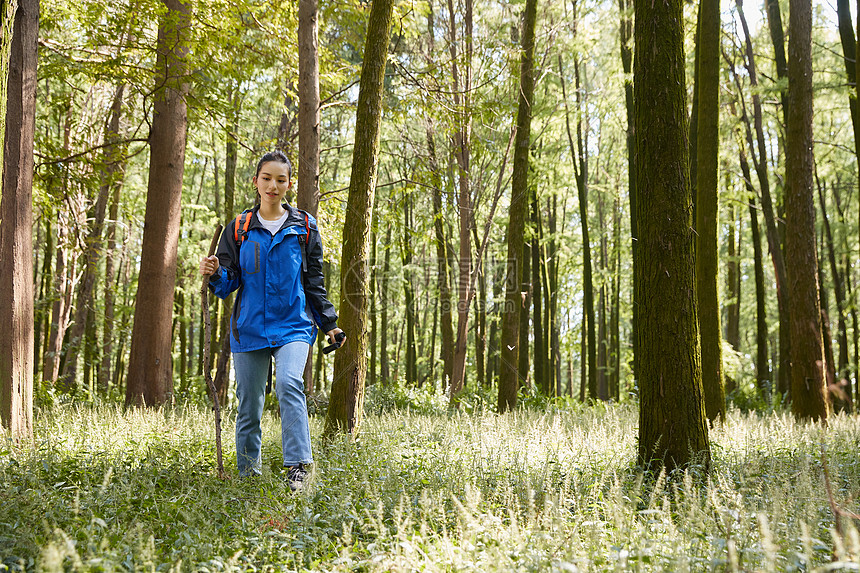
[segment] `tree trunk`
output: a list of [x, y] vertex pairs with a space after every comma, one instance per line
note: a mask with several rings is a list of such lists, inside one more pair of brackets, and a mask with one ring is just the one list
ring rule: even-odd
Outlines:
[[476, 261], [476, 270], [472, 282], [472, 296], [474, 300], [474, 310], [476, 317], [474, 340], [475, 348], [476, 381], [476, 385], [481, 387], [486, 386], [486, 373], [485, 369], [486, 359], [486, 282], [483, 257], [486, 245], [482, 243], [478, 235], [476, 223], [473, 218], [471, 226], [473, 240], [479, 257]]
[[640, 246], [636, 260], [639, 308], [639, 372], [640, 402], [638, 462], [649, 467], [656, 462], [670, 470], [696, 462], [709, 466], [710, 449], [703, 394], [699, 345], [692, 204], [688, 165], [685, 63], [683, 43], [682, 0], [652, 3], [648, 0], [635, 0], [635, 115], [637, 191], [637, 220]]
[[[628, 190], [630, 213], [630, 227], [632, 260], [636, 259], [638, 248], [638, 231], [636, 214], [637, 198], [635, 163], [634, 152], [635, 148], [634, 125], [634, 108], [632, 74], [632, 56], [633, 20], [632, 22], [633, 0], [619, 0], [621, 19], [620, 25], [621, 57], [624, 76], [626, 118], [627, 122], [626, 137], [628, 172]], [[638, 379], [637, 361], [638, 357], [638, 321], [636, 289], [632, 288], [631, 344], [633, 356], [632, 364], [634, 380]], [[633, 271], [632, 284], [635, 285], [637, 268], [633, 264]]]
[[[571, 156], [574, 166], [578, 195], [583, 252], [583, 291], [584, 315], [583, 324], [586, 329], [586, 346], [583, 350], [582, 360], [587, 366], [587, 384], [588, 396], [593, 399], [597, 397], [597, 373], [596, 344], [593, 293], [592, 265], [589, 233], [587, 201], [588, 193], [588, 158], [586, 153], [587, 145], [587, 129], [584, 143], [582, 132], [582, 119], [577, 120], [577, 141], [575, 145], [572, 135], [561, 56], [558, 62], [564, 103], [566, 128]], [[580, 118], [582, 107], [579, 72], [579, 64], [575, 61], [577, 114]]]
[[612, 310], [610, 319], [612, 374], [610, 386], [610, 397], [620, 402], [621, 370], [620, 317], [621, 307], [620, 295], [621, 243], [620, 198], [616, 195], [613, 212], [614, 245], [613, 254], [613, 263], [610, 275], [612, 279]]
[[[524, 243], [523, 261], [520, 291], [522, 295], [519, 323], [519, 332], [518, 337], [521, 342], [518, 355], [518, 378], [521, 385], [525, 385], [528, 393], [532, 391], [531, 385], [532, 381], [530, 374], [530, 359], [529, 328], [531, 302], [532, 296], [530, 244]], [[525, 203], [523, 207], [527, 210], [529, 205]]]
[[[551, 261], [548, 282], [550, 294], [550, 326], [551, 365], [556, 391], [560, 394], [561, 390], [560, 386], [562, 361], [561, 351], [560, 334], [561, 325], [559, 324], [558, 301], [560, 256], [557, 248], [556, 237], [557, 228], [556, 224], [557, 218], [557, 196], [553, 195], [552, 207], [547, 210], [552, 214], [549, 220], [550, 242], [550, 254], [547, 261]], [[564, 222], [564, 208], [561, 218]]]
[[4, 272], [0, 273], [0, 328], [4, 334], [0, 339], [0, 420], [16, 444], [30, 443], [33, 438], [33, 396], [34, 312], [33, 301], [32, 216], [33, 148], [35, 131], [37, 47], [39, 19], [39, 0], [20, 0], [16, 9], [10, 2], [4, 2], [0, 20], [3, 32], [3, 44], [11, 37], [10, 45], [0, 45], [0, 78], [8, 82], [0, 98], [0, 117], [3, 117], [2, 188], [0, 199], [0, 259], [6, 262]]
[[371, 271], [369, 292], [370, 300], [370, 361], [368, 365], [367, 385], [373, 385], [377, 384], [378, 344], [379, 332], [377, 320], [377, 314], [380, 303], [379, 298], [379, 284], [378, 257], [377, 257], [379, 238], [376, 229], [378, 225], [378, 211], [376, 211], [371, 229], [371, 252], [370, 265]]
[[143, 239], [126, 392], [126, 405], [155, 406], [172, 400], [173, 393], [171, 328], [176, 271], [187, 124], [185, 97], [188, 91], [185, 60], [188, 50], [187, 42], [190, 33], [191, 5], [178, 0], [164, 0], [167, 10], [160, 23], [157, 44], [156, 76], [152, 128], [150, 136], [150, 165]]
[[546, 340], [544, 336], [543, 322], [544, 316], [542, 284], [542, 273], [543, 269], [539, 231], [540, 225], [539, 219], [540, 217], [536, 187], [532, 186], [530, 190], [530, 209], [532, 233], [531, 248], [531, 283], [532, 289], [531, 294], [533, 310], [534, 363], [534, 384], [545, 395], [549, 395], [549, 387], [545, 369], [545, 348]]
[[382, 274], [382, 278], [380, 284], [380, 298], [382, 302], [381, 320], [380, 365], [380, 374], [383, 385], [388, 385], [390, 381], [390, 368], [388, 350], [389, 315], [388, 294], [388, 277], [390, 276], [391, 228], [390, 223], [386, 231], [385, 246], [385, 251]]
[[855, 153], [858, 164], [858, 170], [860, 170], [860, 119], [858, 119], [857, 100], [856, 63], [856, 52], [857, 44], [851, 19], [850, 0], [837, 0], [836, 4], [839, 30], [843, 53], [843, 57], [849, 88], [849, 108], [851, 116], [854, 137]]
[[537, 0], [526, 0], [524, 13], [520, 70], [520, 88], [519, 92], [508, 229], [506, 238], [507, 250], [507, 263], [505, 289], [505, 305], [502, 312], [501, 343], [501, 360], [499, 376], [498, 411], [503, 414], [516, 406], [519, 383], [517, 374], [518, 355], [521, 346], [528, 342], [519, 340], [519, 317], [522, 300], [519, 281], [524, 260], [523, 251], [524, 224], [527, 207], [531, 114], [534, 91], [534, 45], [537, 8]]
[[786, 265], [791, 304], [790, 326], [792, 371], [791, 376], [792, 410], [796, 418], [826, 421], [828, 413], [828, 398], [825, 385], [824, 360], [815, 235], [815, 213], [813, 201], [813, 142], [812, 121], [813, 107], [811, 45], [812, 10], [810, 0], [791, 0], [789, 20], [789, 50], [788, 69], [790, 106], [788, 116], [786, 142]]
[[[320, 101], [318, 39], [318, 0], [300, 0], [298, 4], [298, 46], [299, 58], [298, 92], [299, 98], [298, 121], [299, 150], [298, 157], [297, 206], [317, 218], [320, 195], [319, 181], [320, 145]], [[314, 391], [313, 363], [314, 345], [310, 346], [304, 374], [306, 392], [312, 395]]]
[[[738, 213], [734, 205], [730, 205], [729, 210], [731, 218], [728, 228], [728, 255], [726, 263], [726, 340], [736, 352], [740, 350], [740, 298], [741, 274], [740, 269], [742, 226], [738, 218]], [[730, 384], [727, 378], [726, 385]]]
[[116, 239], [117, 220], [119, 215], [119, 204], [127, 160], [126, 156], [127, 144], [122, 144], [119, 149], [115, 164], [108, 169], [114, 169], [111, 184], [111, 196], [105, 242], [107, 249], [105, 255], [104, 299], [104, 325], [102, 333], [102, 360], [98, 375], [100, 391], [106, 393], [110, 385], [115, 315], [115, 263], [122, 263], [121, 255]]
[[[442, 207], [441, 179], [436, 154], [434, 131], [432, 122], [428, 119], [426, 136], [427, 140], [431, 174], [433, 181], [433, 217], [436, 249], [437, 269], [437, 276], [440, 305], [440, 323], [441, 335], [440, 352], [443, 363], [443, 387], [447, 387], [451, 380], [453, 368], [453, 329], [447, 248], [447, 240], [445, 234]], [[432, 39], [432, 18], [428, 23]]]
[[703, 0], [700, 4], [697, 53], [699, 63], [697, 83], [698, 103], [696, 192], [696, 272], [702, 377], [707, 416], [710, 422], [725, 420], [725, 395], [722, 356], [722, 335], [718, 289], [719, 266], [718, 231], [719, 202], [718, 198], [719, 110], [720, 9], [718, 0]]
[[[834, 382], [840, 385], [845, 395], [841, 400], [840, 409], [849, 409], [852, 398], [850, 384], [843, 386], [843, 380], [849, 377], [848, 368], [848, 351], [847, 328], [844, 311], [846, 304], [843, 276], [837, 264], [834, 241], [829, 219], [827, 214], [823, 187], [819, 183], [817, 187], [823, 222], [824, 240], [826, 244], [828, 261], [830, 268], [834, 294], [836, 299], [837, 325], [837, 339], [839, 347], [839, 354], [838, 363], [834, 362], [832, 365], [835, 370]], [[829, 344], [829, 339], [825, 338], [825, 344]]]
[[597, 347], [598, 387], [598, 399], [608, 401], [610, 397], [609, 380], [607, 373], [608, 363], [608, 336], [606, 316], [606, 284], [605, 280], [607, 265], [607, 250], [603, 195], [599, 194], [597, 203], [598, 209], [598, 228], [600, 239], [600, 247], [599, 272], [601, 276], [598, 298], [597, 317]]
[[[51, 261], [54, 257], [54, 246], [52, 224], [53, 217], [51, 211], [45, 210], [42, 215], [45, 220], [44, 247], [42, 258], [39, 293], [35, 310], [34, 353], [34, 377], [38, 384], [41, 375], [44, 356], [47, 346], [48, 335], [50, 331], [50, 311], [46, 306], [52, 295], [47, 294], [53, 283], [53, 278]], [[0, 115], [5, 123], [5, 114], [0, 109]], [[0, 134], [0, 140], [2, 140], [2, 134]]]
[[[832, 342], [832, 331], [830, 325], [828, 292], [823, 279], [824, 274], [821, 265], [819, 265], [818, 276], [821, 316], [820, 314], [824, 356], [825, 386], [831, 405], [836, 413], [848, 412], [849, 407], [847, 394], [836, 386], [836, 376]], [[819, 252], [824, 250], [823, 237], [819, 237]]]
[[772, 391], [772, 383], [768, 357], [768, 329], [766, 317], [766, 299], [763, 262], [763, 256], [754, 190], [752, 186], [751, 175], [747, 159], [742, 145], [739, 145], [739, 159], [747, 193], [749, 197], [749, 208], [754, 256], [754, 269], [756, 289], [756, 385], [763, 397], [769, 401]]
[[[774, 49], [774, 54], [777, 76], [778, 80], [785, 80], [788, 75], [788, 69], [785, 49], [784, 32], [781, 16], [779, 0], [765, 0], [765, 4], [770, 35]], [[788, 98], [787, 89], [783, 83], [780, 92], [781, 106], [783, 111], [784, 123], [787, 124], [788, 108]]]
[[417, 322], [415, 304], [414, 287], [416, 280], [412, 267], [412, 250], [411, 237], [412, 219], [411, 194], [407, 193], [404, 198], [403, 219], [403, 234], [401, 246], [401, 252], [404, 277], [403, 283], [406, 320], [406, 369], [406, 385], [412, 388], [418, 384], [416, 342], [416, 334], [415, 330]]
[[342, 277], [339, 325], [351, 339], [336, 353], [331, 393], [324, 434], [332, 438], [336, 432], [346, 432], [354, 436], [359, 430], [362, 416], [366, 370], [367, 324], [368, 240], [376, 183], [385, 72], [393, 14], [394, 0], [373, 0], [370, 10], [361, 75], [355, 125], [355, 139], [341, 258]]
[[[752, 90], [753, 114], [755, 129], [755, 141], [748, 122], [745, 123], [747, 141], [760, 185], [762, 210], [765, 219], [766, 235], [775, 273], [779, 319], [779, 361], [777, 389], [785, 397], [790, 391], [791, 367], [791, 342], [789, 321], [790, 305], [790, 296], [784, 257], [772, 200], [767, 169], [768, 164], [767, 151], [763, 127], [763, 118], [753, 48], [742, 5], [735, 0], [744, 33], [745, 40], [746, 66]], [[768, 12], [773, 36], [775, 21], [779, 21], [779, 43], [774, 39], [775, 46], [781, 47], [781, 25], [778, 2], [768, 0]], [[777, 54], [777, 69], [781, 70], [779, 54]], [[788, 109], [784, 99], [783, 108], [785, 113]], [[782, 57], [784, 63], [784, 53]]]
[[[699, 74], [701, 54], [702, 50], [700, 44], [703, 6], [704, 2], [700, 1], [698, 5], [694, 43], [694, 58], [692, 92], [692, 100], [690, 108], [689, 135], [689, 161], [690, 183], [692, 194], [692, 217], [694, 228], [697, 222], [698, 195], [697, 194], [698, 172], [699, 106], [700, 88], [700, 78]], [[698, 245], [694, 244], [694, 249]]]
[[450, 407], [457, 407], [458, 397], [465, 387], [465, 375], [467, 348], [468, 328], [471, 294], [472, 253], [470, 238], [470, 226], [472, 221], [470, 155], [471, 141], [471, 97], [472, 75], [472, 0], [465, 0], [464, 29], [465, 50], [463, 56], [464, 63], [463, 78], [460, 77], [457, 50], [458, 44], [453, 0], [448, 0], [449, 16], [450, 49], [452, 62], [453, 95], [457, 126], [453, 135], [453, 149], [458, 167], [458, 187], [459, 239], [457, 327], [454, 342], [452, 376], [449, 397]]
[[500, 368], [500, 346], [499, 333], [501, 306], [498, 302], [501, 298], [504, 286], [503, 282], [505, 269], [498, 265], [494, 265], [492, 283], [492, 290], [494, 303], [491, 315], [488, 342], [487, 372], [486, 376], [488, 385], [492, 385], [495, 381]]

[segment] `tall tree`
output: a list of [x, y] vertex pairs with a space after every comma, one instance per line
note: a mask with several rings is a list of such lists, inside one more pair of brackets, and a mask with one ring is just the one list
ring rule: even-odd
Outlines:
[[0, 273], [0, 327], [4, 335], [0, 338], [0, 421], [17, 443], [31, 441], [33, 433], [33, 378], [34, 330], [32, 235], [32, 188], [34, 157], [33, 148], [35, 130], [37, 47], [39, 19], [39, 0], [20, 0], [17, 7], [11, 2], [3, 2], [0, 24], [3, 34], [0, 46], [0, 82], [7, 85], [0, 89], [0, 117], [4, 118], [2, 128], [2, 183], [0, 201], [0, 257], [5, 263], [4, 273]]
[[811, 0], [791, 0], [789, 14], [789, 44], [788, 55], [789, 105], [786, 140], [786, 265], [791, 304], [791, 377], [792, 411], [797, 418], [826, 421], [828, 411], [818, 278], [813, 191], [813, 134], [812, 125], [813, 103], [811, 46], [812, 12]]
[[415, 278], [412, 266], [413, 256], [412, 250], [411, 233], [413, 227], [412, 220], [412, 194], [407, 190], [404, 197], [403, 212], [403, 233], [401, 247], [401, 258], [404, 275], [403, 285], [406, 320], [406, 332], [405, 336], [406, 356], [405, 366], [406, 378], [406, 384], [411, 387], [418, 384], [416, 334], [416, 328], [417, 316], [415, 298]]
[[351, 339], [338, 352], [335, 359], [334, 373], [324, 433], [327, 437], [340, 431], [355, 435], [359, 430], [363, 409], [364, 390], [366, 373], [368, 257], [369, 249], [368, 239], [376, 185], [384, 81], [393, 14], [394, 0], [373, 0], [369, 16], [360, 82], [355, 124], [355, 139], [341, 258], [342, 275], [339, 325]]
[[99, 371], [99, 388], [106, 392], [109, 387], [111, 376], [111, 363], [113, 359], [115, 308], [115, 265], [120, 262], [121, 251], [118, 247], [116, 235], [120, 198], [127, 161], [126, 153], [127, 149], [127, 143], [122, 143], [112, 149], [110, 160], [106, 168], [106, 179], [110, 179], [111, 195], [106, 232], [105, 243], [107, 247], [105, 255], [104, 300], [104, 312], [102, 353], [102, 360]]
[[638, 255], [634, 262], [637, 267], [638, 319], [640, 409], [638, 455], [639, 463], [646, 466], [658, 462], [670, 470], [695, 461], [710, 463], [710, 449], [703, 394], [699, 346], [692, 205], [688, 162], [686, 89], [682, 1], [652, 2], [648, 0], [635, 0], [635, 48], [634, 91], [637, 188]]
[[[439, 309], [439, 318], [441, 334], [440, 351], [443, 364], [443, 385], [449, 384], [452, 378], [453, 366], [453, 342], [454, 338], [449, 280], [449, 260], [442, 206], [442, 181], [436, 152], [434, 124], [428, 117], [426, 131], [430, 172], [432, 180], [433, 221], [437, 268], [437, 278], [440, 304]], [[432, 10], [428, 16], [428, 26], [432, 48], [433, 38]]]
[[531, 186], [530, 193], [530, 219], [532, 232], [531, 247], [531, 270], [533, 317], [534, 349], [534, 358], [533, 362], [535, 386], [545, 395], [549, 395], [548, 381], [545, 370], [545, 346], [546, 340], [544, 336], [543, 326], [544, 312], [548, 309], [543, 308], [542, 276], [545, 266], [541, 253], [540, 216], [539, 205], [536, 186]]
[[[779, 0], [765, 0], [768, 27], [774, 50], [774, 59], [778, 81], [786, 80], [788, 73], [788, 68], [785, 47], [785, 35], [782, 20]], [[784, 120], [787, 124], [788, 104], [788, 95], [786, 86], [781, 83], [780, 92], [781, 104]]]
[[[744, 14], [742, 1], [735, 0], [744, 35], [746, 67], [752, 89], [753, 117], [755, 132], [754, 136], [749, 121], [745, 121], [747, 143], [760, 185], [762, 213], [764, 217], [767, 240], [775, 275], [779, 320], [779, 362], [777, 388], [784, 395], [789, 393], [791, 368], [790, 351], [791, 344], [789, 320], [790, 298], [783, 250], [776, 219], [770, 187], [767, 148], [763, 125], [763, 113], [759, 92], [757, 71], [751, 38]], [[778, 2], [768, 0], [768, 12], [772, 35], [779, 31], [779, 39], [774, 35], [774, 46], [784, 51], [781, 38], [782, 30]], [[777, 70], [781, 70], [780, 58], [777, 52]], [[787, 100], [783, 99], [783, 110], [787, 112]], [[734, 74], [739, 87], [737, 75]], [[783, 63], [785, 57], [783, 52], [782, 57]]]
[[[298, 127], [299, 147], [297, 173], [297, 206], [316, 217], [320, 198], [319, 177], [320, 153], [320, 97], [319, 74], [318, 23], [318, 0], [298, 0], [298, 41], [299, 63], [298, 86], [299, 101], [298, 116]], [[304, 376], [306, 391], [312, 394], [314, 390], [314, 382], [312, 368], [313, 363], [314, 345], [310, 346]]]
[[[737, 352], [740, 348], [740, 318], [741, 274], [740, 270], [742, 226], [738, 218], [738, 211], [733, 203], [728, 209], [730, 216], [727, 232], [728, 237], [726, 271], [726, 306], [725, 310], [726, 316], [726, 340]], [[726, 376], [726, 387], [730, 383]], [[726, 179], [731, 179], [731, 174]], [[730, 180], [726, 183], [731, 184]]]
[[722, 357], [722, 335], [718, 289], [718, 215], [719, 211], [718, 192], [720, 45], [720, 11], [719, 0], [700, 0], [697, 54], [698, 68], [697, 88], [698, 98], [696, 191], [696, 272], [699, 326], [701, 341], [702, 378], [707, 416], [711, 422], [725, 420], [725, 396]]
[[468, 328], [472, 281], [472, 252], [470, 238], [470, 228], [472, 221], [471, 186], [471, 144], [472, 114], [471, 110], [472, 92], [472, 27], [473, 23], [472, 0], [466, 0], [463, 27], [465, 48], [462, 57], [462, 75], [459, 62], [456, 15], [453, 0], [448, 0], [449, 22], [449, 46], [452, 70], [452, 90], [454, 102], [456, 126], [452, 134], [453, 152], [457, 162], [459, 233], [457, 327], [454, 340], [452, 374], [449, 397], [450, 404], [456, 407], [458, 398], [465, 385]]
[[[827, 250], [827, 257], [829, 264], [834, 294], [836, 299], [837, 325], [837, 340], [839, 347], [839, 354], [838, 363], [827, 365], [834, 368], [838, 377], [834, 376], [836, 382], [841, 386], [843, 380], [849, 377], [848, 366], [848, 350], [847, 327], [845, 312], [846, 304], [843, 275], [838, 265], [832, 230], [827, 212], [823, 186], [816, 175], [816, 182], [823, 223], [823, 237]], [[843, 390], [847, 395], [847, 400], [842, 400], [840, 406], [844, 409], [851, 400], [852, 390], [849, 383]]]
[[837, 11], [838, 25], [843, 53], [843, 57], [849, 88], [849, 106], [855, 142], [855, 154], [860, 168], [860, 118], [858, 120], [857, 99], [856, 64], [856, 48], [857, 44], [851, 19], [850, 0], [837, 0]]
[[[636, 215], [637, 195], [635, 183], [636, 179], [634, 151], [635, 146], [634, 133], [634, 110], [632, 72], [632, 55], [633, 23], [632, 19], [633, 7], [633, 0], [619, 0], [621, 20], [620, 25], [621, 57], [624, 77], [626, 120], [627, 120], [626, 137], [628, 173], [628, 194], [629, 198], [631, 249], [632, 259], [636, 259], [638, 247], [638, 229], [636, 223]], [[638, 318], [634, 311], [631, 321], [631, 334], [633, 358], [633, 376], [636, 380], [638, 375], [637, 361], [638, 351], [637, 340]], [[632, 305], [634, 309], [637, 305], [636, 289], [632, 287]], [[636, 283], [636, 268], [634, 264], [632, 282]]]
[[[576, 137], [575, 143], [570, 125], [569, 112], [561, 56], [559, 56], [559, 69], [565, 108], [565, 122], [571, 156], [574, 166], [578, 197], [581, 231], [583, 246], [583, 310], [586, 346], [583, 350], [582, 364], [587, 366], [587, 382], [588, 396], [593, 399], [597, 397], [597, 364], [593, 277], [588, 217], [588, 182], [587, 127], [583, 136], [583, 125], [585, 115], [582, 111], [583, 105], [578, 61], [574, 62], [577, 110]], [[574, 22], [578, 21], [574, 13]]]
[[519, 386], [518, 369], [518, 356], [521, 346], [528, 342], [519, 340], [519, 326], [521, 301], [520, 280], [524, 260], [523, 251], [524, 226], [528, 207], [528, 182], [531, 118], [534, 90], [534, 52], [537, 0], [526, 0], [523, 18], [523, 28], [521, 46], [520, 79], [511, 190], [507, 236], [507, 264], [505, 284], [505, 303], [502, 315], [501, 340], [501, 361], [499, 373], [498, 412], [503, 413], [515, 407]]
[[772, 384], [770, 366], [768, 360], [768, 329], [766, 317], [766, 305], [763, 256], [757, 210], [755, 203], [755, 192], [752, 185], [751, 173], [745, 151], [739, 137], [739, 159], [749, 203], [750, 222], [754, 252], [754, 272], [756, 288], [756, 384], [762, 396], [769, 400], [772, 389]]
[[171, 333], [179, 235], [187, 124], [185, 98], [187, 94], [186, 61], [190, 31], [191, 4], [180, 0], [163, 0], [165, 8], [159, 22], [153, 116], [150, 137], [150, 160], [145, 219], [125, 400], [127, 405], [158, 405], [169, 401], [173, 398], [172, 353]]

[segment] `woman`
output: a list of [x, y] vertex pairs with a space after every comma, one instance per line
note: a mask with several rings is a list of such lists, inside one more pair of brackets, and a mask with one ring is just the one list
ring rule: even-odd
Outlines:
[[274, 359], [276, 374], [276, 390], [281, 412], [283, 462], [291, 490], [300, 490], [307, 475], [306, 465], [313, 463], [304, 388], [303, 373], [310, 346], [315, 340], [318, 324], [332, 341], [345, 338], [337, 326], [337, 314], [327, 297], [322, 270], [323, 250], [315, 218], [285, 203], [285, 196], [291, 185], [291, 163], [281, 151], [266, 153], [259, 161], [253, 181], [260, 198], [260, 205], [229, 222], [221, 238], [216, 256], [201, 258], [200, 275], [210, 275], [209, 286], [222, 299], [238, 289], [231, 320], [230, 339], [237, 384], [238, 408], [236, 422], [237, 463], [240, 476], [260, 475], [261, 471], [261, 421], [269, 363]]

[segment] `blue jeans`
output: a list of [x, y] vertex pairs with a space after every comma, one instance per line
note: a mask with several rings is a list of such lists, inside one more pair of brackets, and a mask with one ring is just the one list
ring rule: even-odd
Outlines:
[[303, 373], [310, 345], [303, 341], [295, 341], [276, 348], [267, 348], [254, 351], [232, 353], [237, 382], [236, 389], [238, 404], [236, 423], [236, 445], [238, 470], [242, 477], [261, 473], [261, 445], [262, 441], [261, 420], [264, 404], [266, 384], [270, 359], [274, 360], [276, 379], [275, 386], [281, 414], [283, 465], [288, 466], [313, 463], [307, 410], [304, 389]]

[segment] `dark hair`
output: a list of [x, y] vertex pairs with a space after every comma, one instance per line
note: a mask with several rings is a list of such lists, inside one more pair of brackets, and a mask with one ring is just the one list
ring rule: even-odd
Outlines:
[[255, 177], [258, 176], [261, 169], [264, 164], [270, 162], [276, 162], [286, 164], [288, 172], [288, 178], [291, 178], [292, 167], [291, 163], [285, 154], [279, 150], [274, 150], [263, 155], [259, 161], [256, 168]]

